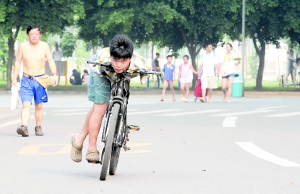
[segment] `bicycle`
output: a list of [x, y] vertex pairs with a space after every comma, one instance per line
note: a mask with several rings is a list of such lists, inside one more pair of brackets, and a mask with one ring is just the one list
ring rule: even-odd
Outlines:
[[[111, 80], [113, 79], [109, 79], [111, 83], [111, 96], [108, 107], [105, 114], [101, 141], [105, 144], [101, 155], [101, 159], [99, 162], [102, 166], [100, 176], [100, 180], [104, 181], [106, 179], [108, 168], [109, 166], [109, 175], [115, 175], [119, 159], [120, 153], [122, 146], [126, 152], [131, 149], [125, 144], [129, 141], [128, 135], [130, 132], [130, 130], [137, 131], [141, 129], [135, 125], [127, 125], [127, 107], [128, 101], [130, 94], [129, 85], [131, 77], [127, 71], [124, 72], [120, 74], [117, 81]], [[132, 71], [130, 75], [134, 74], [138, 75], [142, 78], [147, 78], [149, 74], [161, 75], [161, 72], [155, 72], [140, 68], [141, 69], [131, 70]], [[98, 65], [101, 67], [112, 68], [110, 62], [102, 63], [89, 61], [87, 62], [94, 65]]]

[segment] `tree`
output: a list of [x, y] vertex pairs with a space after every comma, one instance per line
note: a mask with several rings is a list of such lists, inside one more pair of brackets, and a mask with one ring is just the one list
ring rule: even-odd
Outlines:
[[60, 46], [63, 52], [63, 56], [66, 57], [72, 57], [75, 47], [76, 43], [76, 38], [72, 33], [68, 32], [64, 32], [63, 36], [62, 37]]
[[14, 47], [15, 41], [18, 34], [20, 30], [25, 30], [29, 24], [37, 24], [41, 26], [42, 30], [48, 33], [61, 33], [65, 26], [72, 25], [76, 19], [84, 17], [84, 11], [83, 4], [81, 0], [15, 0], [1, 0], [0, 17], [0, 28], [3, 34], [8, 37], [7, 43], [9, 50], [9, 55], [7, 65], [7, 83], [6, 88], [9, 89], [11, 84], [11, 77], [13, 58], [15, 54]]
[[[246, 20], [245, 25], [246, 31], [246, 35], [252, 38], [253, 43], [257, 54], [259, 58], [259, 65], [256, 78], [256, 90], [262, 90], [262, 85], [263, 75], [265, 63], [265, 52], [267, 44], [273, 44], [279, 47], [280, 45], [278, 41], [285, 37], [291, 37], [293, 40], [298, 41], [296, 36], [299, 35], [300, 25], [300, 21], [298, 20], [300, 11], [300, 7], [298, 5], [299, 2], [296, 0], [287, 1], [283, 0], [266, 0], [262, 1], [256, 0], [246, 0]], [[241, 15], [234, 21], [238, 22], [234, 26], [233, 31], [229, 31], [228, 34], [235, 38], [238, 36], [236, 32], [240, 29], [241, 19]]]
[[94, 45], [99, 45], [108, 46], [111, 38], [117, 33], [126, 33], [138, 45], [149, 42], [154, 42], [159, 44], [159, 46], [166, 46], [176, 51], [185, 46], [188, 48], [194, 68], [196, 68], [196, 57], [205, 44], [209, 42], [215, 44], [221, 41], [226, 30], [230, 29], [233, 24], [229, 19], [236, 17], [237, 8], [242, 6], [237, 4], [237, 0], [232, 1], [228, 0], [220, 1], [195, 1], [187, 0], [179, 1], [175, 0], [155, 1], [140, 1], [136, 0], [116, 1], [111, 0], [105, 1], [101, 0], [99, 1], [85, 2], [86, 18], [79, 20], [80, 31], [79, 34], [80, 38], [90, 42]]
[[[233, 0], [233, 1], [228, 0], [220, 1], [198, 1], [184, 0], [180, 1], [174, 0], [168, 0], [161, 3], [169, 5], [168, 9], [160, 10], [160, 6], [152, 7], [150, 14], [154, 12], [158, 12], [160, 16], [164, 18], [164, 20], [159, 22], [155, 22], [153, 33], [160, 43], [161, 46], [166, 46], [170, 47], [175, 51], [176, 51], [184, 46], [186, 46], [189, 52], [194, 69], [197, 69], [196, 64], [196, 57], [202, 48], [204, 48], [207, 43], [211, 43], [215, 45], [223, 40], [224, 34], [233, 27], [234, 23], [230, 21], [236, 18], [238, 9], [238, 8], [242, 6], [237, 4], [238, 1]], [[198, 77], [194, 76], [194, 80]], [[171, 15], [168, 13], [175, 13]], [[195, 83], [193, 82], [193, 88]]]

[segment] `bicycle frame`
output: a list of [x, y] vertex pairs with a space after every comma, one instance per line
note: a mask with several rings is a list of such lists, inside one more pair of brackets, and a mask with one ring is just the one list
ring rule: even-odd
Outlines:
[[[109, 120], [112, 110], [113, 106], [117, 103], [120, 104], [119, 118], [117, 122], [116, 129], [115, 133], [117, 133], [117, 138], [114, 138], [113, 146], [116, 146], [123, 147], [126, 152], [129, 149], [126, 145], [128, 138], [129, 129], [126, 128], [127, 123], [126, 119], [127, 111], [127, 105], [130, 92], [129, 89], [129, 80], [127, 80], [125, 75], [123, 75], [123, 76], [119, 81], [115, 82], [111, 81], [112, 92], [111, 95], [111, 99], [108, 106], [105, 117], [102, 134], [102, 139], [101, 141], [105, 143], [108, 131], [107, 131]], [[108, 130], [112, 130], [114, 129], [110, 129]]]

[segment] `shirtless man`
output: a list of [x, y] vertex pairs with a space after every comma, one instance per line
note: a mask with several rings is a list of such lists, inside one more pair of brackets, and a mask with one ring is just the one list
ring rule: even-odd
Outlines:
[[43, 114], [42, 103], [48, 102], [48, 96], [45, 88], [34, 79], [44, 76], [45, 72], [45, 61], [47, 58], [49, 65], [50, 69], [52, 73], [53, 79], [53, 86], [57, 86], [57, 79], [56, 66], [51, 54], [51, 52], [48, 44], [44, 42], [40, 41], [42, 34], [41, 27], [34, 25], [30, 25], [27, 29], [27, 33], [29, 41], [24, 42], [19, 46], [14, 67], [12, 85], [16, 85], [21, 63], [23, 63], [23, 77], [21, 82], [20, 93], [21, 100], [23, 105], [21, 118], [22, 120], [22, 125], [17, 128], [17, 133], [24, 137], [28, 137], [28, 131], [27, 126], [30, 116], [30, 107], [32, 99], [34, 96], [35, 106], [35, 113], [36, 123], [35, 132], [36, 136], [43, 136], [41, 125], [42, 119]]

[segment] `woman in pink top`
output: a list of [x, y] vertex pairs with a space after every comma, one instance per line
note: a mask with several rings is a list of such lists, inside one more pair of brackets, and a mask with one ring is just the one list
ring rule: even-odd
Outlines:
[[192, 72], [198, 75], [198, 73], [194, 70], [193, 66], [189, 63], [188, 64], [189, 57], [188, 55], [184, 55], [183, 60], [183, 65], [182, 63], [179, 69], [179, 71], [178, 80], [180, 81], [180, 85], [182, 94], [183, 95], [182, 100], [186, 102], [188, 101], [189, 91], [190, 83], [191, 83], [193, 79]]
[[89, 74], [87, 70], [85, 69], [83, 72], [82, 80], [82, 84], [84, 85], [88, 85], [89, 79]]

